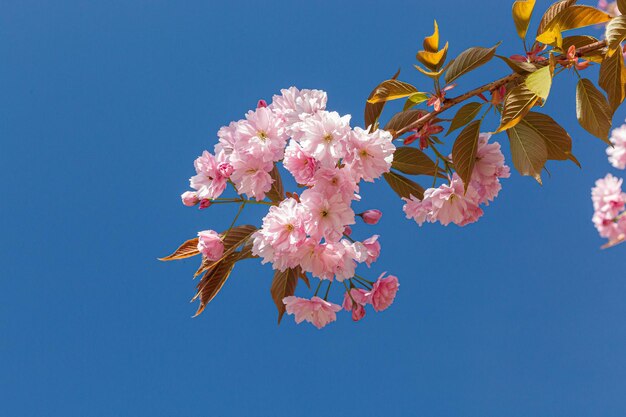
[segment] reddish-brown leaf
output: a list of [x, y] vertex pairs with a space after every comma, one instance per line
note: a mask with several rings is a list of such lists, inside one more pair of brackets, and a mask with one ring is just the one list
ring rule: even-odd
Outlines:
[[285, 312], [285, 306], [282, 300], [286, 297], [294, 295], [298, 280], [302, 273], [300, 267], [297, 267], [293, 269], [287, 269], [284, 271], [276, 271], [274, 277], [270, 290], [271, 295], [278, 311], [278, 323], [279, 325]]
[[164, 261], [168, 261], [182, 259], [194, 256], [200, 253], [197, 248], [198, 242], [198, 237], [185, 241], [174, 253], [170, 255], [159, 259], [159, 260]]

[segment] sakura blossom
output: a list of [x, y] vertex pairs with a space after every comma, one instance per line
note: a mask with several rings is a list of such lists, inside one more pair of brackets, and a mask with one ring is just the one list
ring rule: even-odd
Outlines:
[[506, 165], [499, 143], [489, 143], [490, 134], [483, 133], [479, 135], [476, 160], [469, 184], [466, 189], [462, 179], [455, 172], [448, 183], [442, 184], [438, 187], [425, 190], [423, 200], [413, 196], [404, 199], [405, 203], [403, 209], [407, 217], [416, 221], [420, 226], [427, 222], [433, 223], [438, 222], [445, 226], [451, 223], [461, 226], [476, 222], [483, 214], [481, 204], [487, 205], [496, 198], [501, 188], [500, 179], [510, 177], [510, 169]]
[[608, 147], [606, 153], [607, 151], [608, 159], [612, 166], [618, 169], [626, 169], [626, 124], [613, 130], [611, 134], [610, 140], [614, 147]]
[[348, 140], [347, 147], [346, 163], [350, 164], [354, 175], [363, 180], [368, 182], [372, 182], [383, 174], [390, 171], [393, 155], [395, 148], [392, 142], [392, 137], [390, 133], [382, 130], [377, 130], [373, 133], [369, 133], [361, 128], [355, 127]]
[[295, 316], [295, 320], [298, 324], [304, 321], [310, 322], [319, 329], [336, 320], [336, 313], [341, 310], [341, 306], [329, 302], [317, 296], [312, 297], [310, 300], [293, 296], [289, 296], [282, 299], [286, 307], [286, 312]]
[[359, 215], [363, 220], [366, 224], [374, 225], [377, 224], [382, 216], [382, 212], [380, 210], [372, 209], [371, 210], [367, 210], [359, 214]]
[[373, 285], [372, 289], [369, 293], [368, 296], [375, 311], [379, 312], [388, 308], [393, 302], [396, 296], [396, 294], [399, 288], [399, 283], [397, 277], [391, 275], [387, 277], [383, 276], [387, 273], [382, 273]]
[[339, 160], [345, 156], [346, 148], [346, 142], [351, 132], [349, 124], [350, 116], [341, 116], [336, 112], [321, 111], [312, 115], [296, 125], [294, 129], [298, 132], [299, 142], [305, 152], [318, 160], [322, 166], [329, 167], [336, 165]]
[[593, 223], [601, 237], [608, 239], [610, 245], [623, 241], [626, 237], [626, 194], [622, 189], [623, 179], [619, 179], [608, 173], [604, 178], [596, 181], [595, 186], [592, 190], [592, 199], [594, 211], [592, 218]]
[[215, 261], [219, 260], [222, 256], [224, 252], [224, 245], [222, 241], [222, 237], [216, 232], [212, 230], [206, 230], [198, 233], [198, 249], [204, 256], [207, 260], [211, 261]]

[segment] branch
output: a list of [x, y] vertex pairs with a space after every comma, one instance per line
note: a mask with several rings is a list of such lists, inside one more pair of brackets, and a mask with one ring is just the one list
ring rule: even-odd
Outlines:
[[[485, 92], [495, 90], [522, 76], [521, 74], [513, 73], [512, 74], [477, 88], [459, 96], [446, 100], [441, 108], [437, 111], [430, 112], [411, 124], [401, 129], [396, 133], [395, 137], [398, 137], [407, 132], [416, 130], [440, 114], [454, 106]], [[589, 53], [606, 47], [606, 40], [598, 41], [580, 48], [576, 52], [576, 56], [579, 57]], [[560, 58], [559, 61], [566, 61], [566, 58]]]

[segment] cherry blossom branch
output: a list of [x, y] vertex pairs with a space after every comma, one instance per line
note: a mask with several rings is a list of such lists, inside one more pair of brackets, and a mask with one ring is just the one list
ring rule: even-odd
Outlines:
[[[493, 91], [513, 81], [522, 76], [521, 74], [513, 73], [507, 76], [486, 84], [461, 95], [450, 99], [446, 99], [440, 109], [429, 113], [423, 116], [419, 119], [411, 124], [399, 130], [395, 136], [400, 136], [405, 133], [416, 130], [440, 114], [453, 107], [467, 100], [489, 91]], [[602, 40], [590, 44], [577, 49], [576, 56], [581, 57], [588, 53], [596, 51], [607, 46], [606, 40]], [[567, 61], [567, 57], [561, 57], [557, 62]]]

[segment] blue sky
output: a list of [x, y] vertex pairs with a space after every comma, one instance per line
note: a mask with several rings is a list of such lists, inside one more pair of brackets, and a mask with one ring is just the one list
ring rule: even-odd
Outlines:
[[[574, 152], [584, 167], [551, 161], [543, 187], [514, 173], [479, 223], [463, 228], [428, 225], [421, 228], [404, 218], [399, 199], [382, 183], [364, 187], [362, 209], [378, 207], [385, 213], [380, 225], [355, 227], [358, 238], [380, 233], [384, 252], [367, 276], [387, 271], [400, 277], [401, 287], [394, 306], [382, 314], [368, 313], [365, 320], [354, 325], [346, 314], [322, 331], [286, 319], [278, 328], [270, 294], [271, 269], [252, 260], [239, 264], [224, 289], [199, 318], [192, 319], [195, 260], [164, 264], [155, 261], [202, 228], [226, 229], [233, 212], [220, 206], [204, 211], [182, 207], [179, 198], [193, 172], [192, 160], [214, 143], [217, 129], [285, 86], [328, 90], [330, 108], [353, 115], [354, 125], [362, 124], [363, 103], [370, 89], [402, 67], [401, 79], [429, 88], [412, 67], [417, 50], [436, 17], [453, 55], [468, 47], [504, 41], [500, 54], [520, 53], [507, 1], [387, 1], [246, 2], [154, 1], [5, 1], [0, 4], [0, 140], [2, 260], [0, 271], [0, 415], [7, 416], [382, 416], [623, 416], [626, 411], [626, 246], [600, 252], [601, 241], [591, 223], [590, 187], [609, 170], [602, 143], [578, 127], [575, 116], [573, 74], [559, 77], [545, 108], [573, 136]], [[455, 94], [507, 73], [505, 65], [496, 61], [459, 81]], [[245, 212], [242, 221], [259, 224], [262, 208]], [[506, 135], [500, 135], [505, 152], [510, 165]], [[614, 122], [621, 123], [626, 111], [619, 109]], [[543, 11], [549, 2], [538, 0], [537, 9]]]

